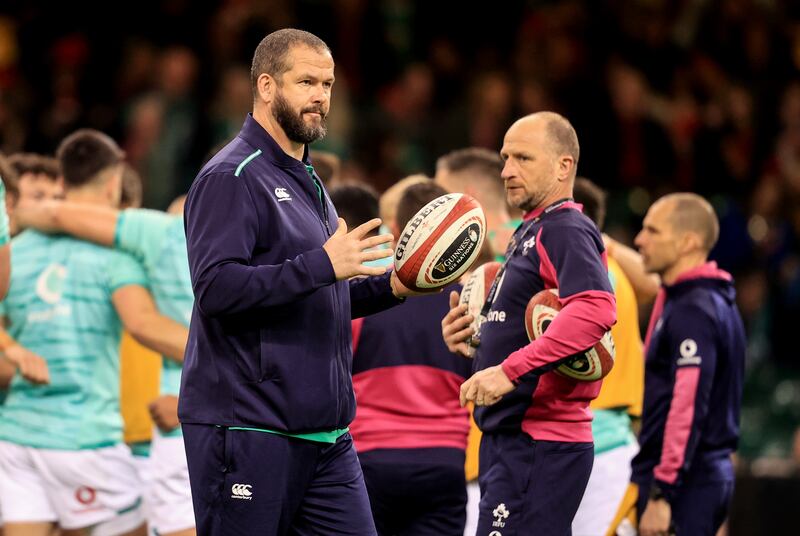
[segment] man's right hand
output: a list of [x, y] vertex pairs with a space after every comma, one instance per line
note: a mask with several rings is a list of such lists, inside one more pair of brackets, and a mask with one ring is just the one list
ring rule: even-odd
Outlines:
[[4, 353], [7, 359], [15, 364], [23, 378], [34, 384], [49, 384], [50, 380], [49, 371], [46, 360], [40, 356], [17, 344], [5, 348]]
[[162, 432], [167, 433], [177, 428], [180, 424], [177, 411], [178, 405], [178, 397], [173, 395], [162, 395], [149, 404], [148, 408], [150, 412], [151, 417], [156, 425]]
[[475, 318], [467, 313], [468, 308], [466, 304], [459, 305], [459, 293], [451, 290], [450, 297], [450, 310], [446, 316], [442, 319], [442, 332], [444, 340], [449, 350], [454, 353], [457, 353], [465, 357], [471, 357], [471, 350], [466, 341], [475, 333], [473, 328], [469, 326]]
[[372, 250], [372, 248], [391, 242], [393, 238], [391, 234], [387, 234], [364, 238], [368, 234], [381, 225], [381, 220], [376, 218], [369, 221], [348, 232], [346, 222], [339, 217], [337, 230], [323, 246], [330, 259], [337, 280], [348, 279], [357, 276], [383, 275], [386, 271], [386, 267], [376, 267], [364, 266], [364, 262], [390, 257], [393, 253], [391, 249]]

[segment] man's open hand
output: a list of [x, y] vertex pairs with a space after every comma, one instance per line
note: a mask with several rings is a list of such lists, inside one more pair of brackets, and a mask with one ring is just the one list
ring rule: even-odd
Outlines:
[[393, 238], [391, 234], [386, 234], [365, 238], [365, 236], [381, 225], [381, 221], [378, 217], [365, 223], [348, 232], [347, 225], [343, 219], [339, 217], [337, 230], [323, 246], [330, 259], [337, 281], [359, 276], [383, 275], [386, 271], [386, 267], [369, 267], [363, 263], [389, 257], [393, 254], [392, 249], [372, 249], [391, 242]]

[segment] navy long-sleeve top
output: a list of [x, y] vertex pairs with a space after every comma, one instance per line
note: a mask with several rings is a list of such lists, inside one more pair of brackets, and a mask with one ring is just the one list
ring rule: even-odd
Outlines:
[[179, 408], [181, 422], [263, 428], [291, 433], [307, 433], [344, 429], [354, 417], [355, 405], [351, 374], [351, 318], [367, 315], [398, 304], [389, 286], [389, 275], [337, 282], [329, 257], [322, 247], [337, 227], [336, 211], [305, 155], [302, 162], [286, 154], [250, 114], [238, 135], [203, 167], [189, 191], [185, 208], [185, 222], [189, 263], [195, 299], [183, 371]]

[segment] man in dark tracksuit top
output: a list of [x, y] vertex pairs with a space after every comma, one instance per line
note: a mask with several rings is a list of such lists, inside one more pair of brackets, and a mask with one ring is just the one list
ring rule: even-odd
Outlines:
[[390, 235], [362, 238], [381, 223], [376, 219], [348, 233], [309, 163], [306, 144], [322, 136], [333, 82], [333, 61], [326, 45], [313, 35], [295, 30], [281, 30], [266, 37], [257, 48], [253, 62], [254, 109], [238, 136], [205, 165], [189, 191], [185, 212], [188, 254], [195, 299], [181, 387], [179, 413], [183, 426], [198, 535], [352, 534], [361, 536], [375, 533], [361, 471], [347, 428], [356, 411], [351, 378], [350, 319], [394, 306], [404, 288], [382, 268], [369, 268], [362, 263], [391, 255], [391, 250], [364, 251], [392, 240]]
[[640, 440], [641, 450], [632, 463], [632, 482], [638, 486], [637, 510], [640, 532], [644, 536], [666, 533], [671, 523], [678, 535], [714, 535], [725, 519], [733, 491], [734, 477], [730, 456], [737, 448], [746, 343], [743, 324], [735, 302], [735, 293], [731, 276], [706, 259], [717, 238], [718, 224], [712, 207], [696, 194], [672, 194], [659, 200], [650, 208], [636, 242], [642, 254], [645, 268], [661, 275], [664, 286], [656, 301], [647, 336], [645, 395]]
[[[357, 402], [357, 411], [351, 430], [364, 474], [373, 513], [379, 536], [463, 536], [466, 518], [465, 452], [469, 427], [469, 413], [458, 402], [460, 386], [471, 373], [471, 361], [448, 351], [441, 337], [440, 323], [449, 310], [447, 293], [439, 293], [410, 300], [397, 307], [353, 322], [353, 379]], [[396, 221], [389, 224], [396, 237], [418, 210], [447, 191], [429, 181], [410, 186], [401, 197], [398, 204]]]
[[[615, 302], [607, 273], [603, 243], [596, 226], [571, 199], [578, 154], [577, 136], [568, 121], [555, 113], [543, 112], [520, 119], [507, 132], [501, 154], [506, 162], [503, 172], [509, 203], [526, 211], [525, 219], [512, 239], [486, 320], [481, 328], [473, 375], [461, 388], [461, 401], [474, 400], [477, 407], [474, 417], [484, 433], [480, 450], [481, 502], [478, 535], [567, 535], [589, 478], [593, 459], [590, 401], [598, 395], [602, 382], [579, 382], [551, 371], [566, 358], [594, 346], [615, 322]], [[558, 288], [563, 308], [542, 337], [529, 343], [524, 324], [526, 306], [531, 297], [543, 289]], [[450, 312], [443, 323], [443, 334], [451, 350], [465, 352], [461, 342], [472, 332], [467, 326], [472, 319], [452, 296]]]

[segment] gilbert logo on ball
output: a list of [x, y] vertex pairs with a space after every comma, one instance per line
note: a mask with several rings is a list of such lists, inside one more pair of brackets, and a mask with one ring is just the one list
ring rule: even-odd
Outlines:
[[395, 251], [394, 266], [400, 281], [409, 288], [416, 290], [436, 289], [456, 281], [472, 264], [478, 258], [484, 239], [486, 225], [484, 212], [478, 202], [468, 194], [445, 194], [422, 207], [408, 223], [402, 232]]
[[[594, 381], [599, 380], [606, 376], [613, 368], [615, 353], [615, 347], [610, 331], [603, 335], [601, 340], [592, 347], [581, 353], [572, 356], [556, 368], [555, 372], [579, 381]], [[541, 337], [562, 308], [559, 299], [557, 289], [547, 289], [538, 293], [531, 298], [526, 309], [525, 318], [525, 325], [528, 337], [532, 341]]]

